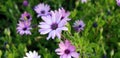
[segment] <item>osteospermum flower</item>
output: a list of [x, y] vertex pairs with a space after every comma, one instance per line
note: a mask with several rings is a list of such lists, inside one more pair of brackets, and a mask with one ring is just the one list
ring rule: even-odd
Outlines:
[[72, 19], [68, 18], [70, 14], [71, 13], [67, 11], [63, 8], [59, 8], [58, 12], [62, 15], [61, 19], [66, 18], [68, 19], [66, 20], [70, 20]]
[[27, 35], [31, 35], [30, 29], [31, 31], [32, 28], [30, 26], [31, 22], [29, 21], [19, 21], [18, 27], [17, 28], [17, 32], [21, 35], [26, 34]]
[[120, 0], [116, 0], [118, 6], [120, 6]]
[[40, 34], [45, 34], [49, 33], [48, 38], [47, 36], [47, 40], [51, 38], [51, 36], [53, 40], [54, 39], [56, 35], [59, 39], [61, 38], [61, 34], [62, 30], [68, 30], [66, 26], [65, 28], [65, 26], [67, 22], [65, 19], [63, 19], [61, 20], [62, 15], [60, 13], [51, 11], [51, 17], [50, 15], [48, 16], [44, 16], [41, 18], [45, 21], [43, 22], [38, 23], [41, 25], [37, 26], [41, 28], [42, 29], [39, 29]]
[[60, 58], [70, 58], [74, 57], [75, 58], [79, 58], [79, 53], [76, 52], [75, 50], [76, 50], [75, 46], [74, 46], [69, 42], [71, 41], [65, 40], [65, 42], [63, 42], [61, 41], [59, 45], [59, 48], [54, 51], [59, 55], [60, 55]]
[[24, 21], [28, 20], [32, 20], [32, 19], [31, 15], [27, 12], [25, 11], [21, 16], [20, 20]]
[[78, 20], [77, 22], [76, 20], [73, 26], [75, 31], [79, 32], [84, 29], [85, 24], [84, 23], [82, 20]]
[[22, 58], [41, 58], [40, 54], [39, 56], [38, 53], [35, 51], [31, 52], [30, 50], [27, 54], [26, 52], [26, 56]]
[[38, 14], [37, 17], [49, 15], [50, 13], [49, 14], [50, 6], [49, 5], [42, 3], [38, 4], [37, 7], [36, 5], [34, 9], [37, 14]]

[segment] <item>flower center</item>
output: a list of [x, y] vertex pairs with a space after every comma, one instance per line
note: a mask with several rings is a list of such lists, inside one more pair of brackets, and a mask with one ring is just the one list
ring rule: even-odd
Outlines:
[[57, 23], [53, 23], [51, 26], [51, 29], [54, 30], [58, 28], [58, 24]]
[[77, 27], [81, 28], [83, 26], [80, 25]]
[[24, 27], [23, 29], [24, 31], [27, 30], [27, 27]]
[[28, 19], [31, 17], [28, 15], [25, 17]]
[[45, 14], [45, 11], [43, 10], [42, 9], [41, 14]]
[[65, 54], [69, 54], [70, 52], [71, 51], [67, 49], [63, 52], [65, 52]]
[[61, 19], [64, 19], [64, 16], [62, 16]]

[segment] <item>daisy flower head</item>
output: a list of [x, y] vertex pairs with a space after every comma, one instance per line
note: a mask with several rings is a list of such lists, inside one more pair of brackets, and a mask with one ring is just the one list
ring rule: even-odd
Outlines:
[[64, 41], [66, 42], [62, 42], [62, 40], [59, 44], [59, 49], [58, 47], [55, 51], [59, 56], [60, 54], [60, 58], [73, 58], [71, 57], [75, 58], [79, 58], [79, 53], [76, 52], [75, 50], [76, 50], [75, 46], [72, 45], [70, 41], [66, 40]]
[[120, 6], [120, 0], [116, 0], [118, 6]]
[[67, 11], [63, 8], [59, 8], [58, 12], [62, 15], [61, 19], [67, 18], [67, 22], [68, 21], [72, 19], [68, 18], [70, 14], [71, 13]]
[[73, 26], [74, 30], [78, 32], [82, 31], [83, 30], [84, 30], [85, 25], [83, 21], [82, 20], [79, 20], [75, 21], [75, 22]]
[[40, 34], [45, 34], [49, 33], [48, 38], [47, 36], [47, 40], [51, 38], [51, 36], [53, 40], [56, 36], [60, 39], [61, 38], [61, 34], [62, 30], [68, 30], [67, 26], [66, 28], [65, 26], [67, 22], [66, 20], [61, 20], [62, 15], [58, 12], [57, 11], [53, 12], [55, 11], [51, 11], [51, 17], [50, 15], [46, 16], [42, 16], [42, 18], [44, 21], [45, 22], [40, 22], [38, 26], [39, 27], [41, 28], [39, 30]]
[[39, 56], [38, 53], [35, 51], [31, 52], [33, 51], [28, 51], [30, 52], [26, 53], [26, 56], [22, 58], [41, 58], [40, 54]]
[[21, 18], [19, 19], [23, 21], [30, 20], [28, 21], [32, 20], [32, 16], [27, 12], [25, 11], [22, 15], [21, 13]]
[[17, 33], [19, 33], [21, 35], [26, 34], [27, 35], [31, 35], [31, 34], [30, 30], [33, 28], [30, 27], [31, 23], [30, 21], [19, 21], [19, 23], [17, 29]]
[[50, 14], [49, 12], [50, 8], [50, 6], [46, 4], [42, 3], [38, 4], [38, 5], [34, 7], [35, 12], [38, 14], [37, 17], [44, 16], [46, 16]]

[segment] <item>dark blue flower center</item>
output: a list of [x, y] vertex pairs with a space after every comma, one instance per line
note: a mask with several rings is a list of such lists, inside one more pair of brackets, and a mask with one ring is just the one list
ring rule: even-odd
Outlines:
[[98, 26], [97, 22], [94, 22], [93, 24], [93, 28], [94, 26], [95, 28]]
[[83, 26], [81, 25], [77, 26], [80, 28]]
[[42, 9], [41, 14], [45, 14], [45, 11], [43, 10]]
[[24, 27], [23, 29], [24, 31], [27, 30], [27, 27]]
[[51, 29], [54, 30], [58, 28], [58, 24], [57, 23], [53, 23], [51, 26]]
[[31, 17], [28, 15], [25, 17], [28, 19]]
[[62, 19], [64, 19], [63, 15], [61, 18]]
[[67, 48], [64, 52], [66, 53], [64, 54], [69, 54], [70, 52], [69, 48], [68, 50]]

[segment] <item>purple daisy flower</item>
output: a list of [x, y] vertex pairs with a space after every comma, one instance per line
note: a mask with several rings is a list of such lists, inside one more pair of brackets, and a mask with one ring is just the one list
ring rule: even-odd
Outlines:
[[24, 6], [28, 6], [28, 1], [26, 0], [24, 0], [23, 3]]
[[72, 19], [68, 18], [70, 14], [71, 13], [67, 11], [66, 12], [64, 8], [59, 8], [58, 12], [62, 15], [62, 18], [60, 19], [67, 18], [67, 20], [71, 20]]
[[50, 13], [49, 14], [50, 6], [49, 5], [42, 3], [38, 4], [37, 7], [36, 5], [34, 9], [37, 14], [38, 14], [37, 17], [49, 15]]
[[120, 6], [120, 0], [116, 0], [118, 6]]
[[19, 21], [19, 23], [17, 29], [17, 33], [19, 33], [21, 35], [26, 34], [27, 35], [31, 35], [31, 34], [30, 30], [33, 28], [30, 27], [31, 23], [30, 21]]
[[85, 24], [84, 23], [82, 20], [78, 20], [77, 22], [76, 20], [73, 26], [75, 30], [75, 31], [79, 32], [84, 29]]
[[76, 50], [75, 46], [71, 45], [70, 41], [66, 40], [64, 41], [66, 42], [62, 42], [62, 40], [59, 45], [59, 49], [58, 47], [55, 51], [59, 56], [60, 54], [60, 58], [70, 58], [74, 57], [75, 58], [79, 58], [79, 53], [76, 52], [75, 50]]
[[68, 30], [67, 26], [66, 28], [65, 26], [67, 22], [66, 20], [61, 20], [62, 15], [59, 13], [55, 11], [56, 12], [51, 11], [51, 17], [50, 15], [46, 16], [42, 16], [42, 18], [44, 21], [45, 22], [40, 22], [40, 25], [37, 26], [41, 28], [42, 29], [39, 29], [40, 34], [45, 34], [49, 33], [48, 38], [47, 36], [47, 40], [51, 38], [51, 36], [53, 40], [54, 39], [56, 35], [59, 39], [61, 38], [61, 34], [62, 30]]
[[32, 20], [32, 16], [28, 13], [25, 11], [21, 16], [20, 20], [24, 21], [28, 20]]

